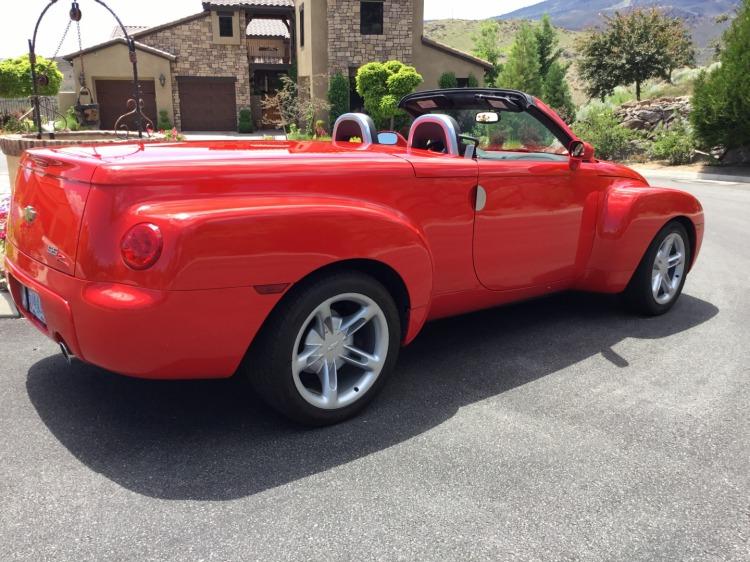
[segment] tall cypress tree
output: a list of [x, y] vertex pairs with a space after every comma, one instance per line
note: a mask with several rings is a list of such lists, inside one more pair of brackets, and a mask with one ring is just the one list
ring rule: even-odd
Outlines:
[[550, 66], [544, 81], [544, 85], [543, 100], [557, 112], [566, 122], [571, 123], [575, 117], [575, 107], [573, 103], [569, 86], [566, 79], [567, 66], [563, 66], [559, 61], [553, 61]]
[[521, 90], [532, 95], [542, 96], [543, 82], [540, 72], [538, 45], [533, 28], [527, 22], [523, 22], [518, 30], [507, 61], [497, 82], [501, 87]]
[[548, 14], [544, 14], [539, 25], [535, 30], [534, 34], [537, 41], [540, 69], [540, 73], [543, 79], [546, 79], [552, 64], [556, 62], [562, 54], [562, 50], [559, 46], [559, 41], [557, 32], [552, 25]]

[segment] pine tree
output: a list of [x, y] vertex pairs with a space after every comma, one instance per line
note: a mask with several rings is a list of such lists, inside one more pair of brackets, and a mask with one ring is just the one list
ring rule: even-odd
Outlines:
[[552, 24], [548, 14], [544, 14], [539, 25], [535, 30], [535, 37], [537, 41], [540, 67], [540, 73], [543, 80], [546, 79], [551, 66], [557, 61], [563, 52], [559, 45], [559, 41], [557, 33]]
[[479, 34], [473, 37], [474, 43], [474, 54], [492, 64], [493, 68], [485, 72], [485, 84], [490, 87], [494, 86], [500, 73], [502, 66], [499, 62], [499, 58], [501, 53], [499, 43], [500, 43], [499, 26], [497, 20], [487, 20], [482, 22], [480, 27]]
[[553, 61], [549, 68], [544, 83], [543, 100], [559, 114], [566, 122], [571, 123], [575, 117], [575, 106], [573, 103], [569, 86], [566, 80], [567, 67], [557, 61]]
[[518, 30], [507, 61], [499, 78], [499, 85], [504, 88], [517, 89], [535, 96], [541, 96], [543, 85], [540, 69], [538, 45], [533, 29], [530, 24], [523, 22]]

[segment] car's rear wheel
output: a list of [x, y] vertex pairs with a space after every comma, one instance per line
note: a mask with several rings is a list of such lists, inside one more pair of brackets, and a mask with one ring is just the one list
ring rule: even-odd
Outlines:
[[364, 407], [380, 389], [395, 363], [400, 343], [400, 318], [392, 298], [383, 285], [369, 276], [354, 271], [323, 277], [294, 288], [270, 318], [248, 356], [246, 369], [253, 385], [268, 404], [289, 418], [308, 425], [324, 425], [338, 422], [352, 416]]
[[650, 245], [629, 284], [625, 294], [629, 304], [636, 312], [647, 315], [660, 315], [671, 309], [679, 298], [685, 282], [691, 258], [691, 248], [685, 227], [677, 221], [669, 223], [659, 232]]

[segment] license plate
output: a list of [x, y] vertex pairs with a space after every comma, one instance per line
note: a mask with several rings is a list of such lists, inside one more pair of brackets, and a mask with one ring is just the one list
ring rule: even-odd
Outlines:
[[31, 315], [44, 325], [46, 325], [46, 320], [39, 295], [34, 291], [26, 287], [22, 287], [22, 305]]

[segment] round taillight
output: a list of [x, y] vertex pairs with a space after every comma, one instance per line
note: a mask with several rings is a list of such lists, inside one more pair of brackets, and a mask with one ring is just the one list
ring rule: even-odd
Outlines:
[[159, 259], [163, 245], [163, 241], [161, 232], [158, 226], [148, 223], [140, 223], [130, 228], [123, 237], [121, 243], [121, 251], [123, 260], [128, 267], [137, 270], [142, 270], [151, 267]]

